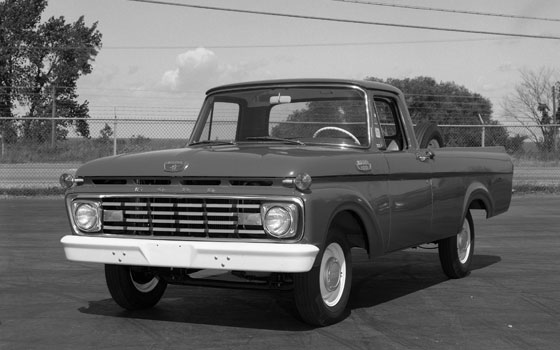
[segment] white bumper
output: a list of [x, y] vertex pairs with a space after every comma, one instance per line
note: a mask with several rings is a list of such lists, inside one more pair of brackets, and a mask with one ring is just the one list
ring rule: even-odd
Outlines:
[[279, 272], [306, 272], [311, 269], [319, 249], [315, 245], [301, 244], [286, 244], [264, 243], [189, 241], [180, 241], [116, 238], [68, 235], [61, 239], [67, 259], [75, 261], [130, 265], [184, 268], [235, 270], [248, 271]]

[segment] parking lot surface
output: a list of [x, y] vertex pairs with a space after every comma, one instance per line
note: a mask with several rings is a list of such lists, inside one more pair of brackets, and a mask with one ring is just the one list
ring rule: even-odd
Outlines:
[[61, 198], [0, 198], [0, 349], [319, 349], [559, 349], [560, 341], [560, 267], [558, 260], [560, 249], [560, 195], [514, 196], [510, 212], [488, 220], [479, 214], [475, 215], [476, 236], [474, 266], [471, 275], [461, 280], [447, 280], [440, 267], [436, 250], [409, 250], [396, 253], [368, 262], [362, 253], [356, 252], [349, 316], [340, 323], [324, 328], [313, 328], [299, 321], [289, 293], [248, 290], [170, 286], [160, 303], [154, 309], [138, 312], [124, 311], [113, 302], [106, 287], [102, 265], [66, 261], [59, 239], [70, 231]]

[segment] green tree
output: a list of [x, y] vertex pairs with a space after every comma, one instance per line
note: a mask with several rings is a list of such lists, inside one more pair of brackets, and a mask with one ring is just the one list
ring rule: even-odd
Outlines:
[[106, 123], [105, 123], [104, 127], [101, 129], [99, 133], [100, 135], [98, 139], [103, 143], [109, 143], [110, 140], [114, 133], [111, 127]]
[[[11, 21], [2, 22], [2, 37], [8, 47], [19, 46], [18, 50], [6, 48], [4, 61], [10, 64], [11, 77], [3, 83], [3, 89], [9, 88], [8, 97], [12, 103], [7, 109], [12, 114], [14, 100], [26, 110], [26, 116], [51, 118], [52, 114], [52, 105], [56, 105], [56, 117], [79, 118], [79, 120], [56, 121], [56, 139], [64, 139], [71, 127], [81, 136], [89, 137], [89, 126], [85, 119], [89, 117], [88, 101], [77, 103], [77, 78], [92, 72], [92, 62], [101, 48], [101, 34], [97, 29], [97, 23], [87, 27], [83, 17], [72, 23], [67, 23], [64, 17], [51, 17], [44, 23], [39, 23], [38, 19], [46, 5], [46, 1], [7, 0], [0, 3], [4, 12], [10, 14]], [[26, 120], [20, 124], [19, 135], [27, 140], [39, 142], [46, 141], [51, 134], [52, 121], [42, 120]], [[16, 33], [22, 31], [14, 24], [26, 19], [28, 24], [25, 28], [26, 35], [16, 40]], [[13, 89], [15, 81], [24, 88]], [[19, 77], [13, 76], [18, 71]]]
[[[366, 119], [364, 115], [365, 110], [362, 104], [351, 101], [338, 100], [340, 101], [330, 101], [310, 102], [306, 103], [304, 107], [295, 111], [288, 116], [287, 122], [299, 122], [296, 124], [280, 124], [274, 127], [271, 131], [271, 136], [282, 137], [312, 137], [315, 131], [323, 127], [331, 126], [335, 123], [345, 123], [362, 122]], [[362, 126], [349, 124], [344, 127], [357, 137], [361, 137], [366, 132]], [[315, 122], [312, 124], [304, 124], [307, 122]], [[340, 134], [335, 131], [335, 136]]]
[[517, 134], [513, 136], [508, 138], [505, 145], [504, 145], [508, 153], [516, 155], [519, 155], [524, 153], [523, 145], [528, 136], [524, 135]]
[[[454, 146], [482, 146], [482, 129], [477, 126], [481, 125], [479, 115], [483, 120], [485, 125], [499, 125], [498, 121], [492, 120], [492, 105], [490, 101], [479, 94], [471, 92], [466, 88], [453, 82], [436, 82], [432, 77], [422, 77], [399, 79], [391, 78], [383, 80], [369, 76], [366, 80], [382, 82], [392, 85], [403, 91], [412, 121], [416, 123], [423, 121], [435, 122], [441, 125], [473, 125], [473, 128], [443, 128], [444, 138], [447, 145]], [[504, 145], [508, 137], [507, 129], [501, 127], [486, 128], [485, 146]]]
[[7, 1], [0, 1], [0, 132], [6, 142], [13, 143], [17, 138], [16, 125], [12, 119], [14, 106], [18, 98], [20, 86], [24, 84], [26, 72], [24, 64], [27, 58], [27, 45], [34, 30], [38, 26], [41, 15], [47, 4], [47, 0], [9, 0]]
[[[552, 88], [556, 81], [560, 80], [560, 76], [555, 69], [543, 67], [535, 71], [527, 70], [520, 70], [521, 79], [521, 83], [515, 87], [515, 91], [504, 99], [502, 105], [505, 117], [520, 122], [526, 129], [530, 140], [535, 143], [539, 151], [544, 153], [554, 151], [554, 127], [550, 126], [553, 122], [553, 113], [552, 109], [553, 103]], [[537, 125], [535, 127], [527, 124]]]

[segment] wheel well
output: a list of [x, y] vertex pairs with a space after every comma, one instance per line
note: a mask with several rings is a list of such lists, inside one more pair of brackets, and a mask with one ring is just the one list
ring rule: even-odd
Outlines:
[[331, 227], [343, 233], [351, 247], [357, 247], [365, 249], [369, 252], [369, 243], [365, 228], [363, 223], [359, 216], [354, 212], [348, 210], [337, 213], [331, 222]]
[[489, 207], [487, 203], [484, 200], [480, 199], [474, 199], [470, 204], [468, 208], [468, 210], [472, 210], [470, 209], [477, 210], [483, 210], [485, 211], [487, 216], [490, 214], [489, 211]]

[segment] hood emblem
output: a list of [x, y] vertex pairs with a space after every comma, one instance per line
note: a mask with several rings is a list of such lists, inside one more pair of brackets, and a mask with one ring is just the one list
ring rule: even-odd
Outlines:
[[189, 164], [182, 161], [169, 161], [164, 163], [164, 171], [167, 172], [180, 172], [187, 169], [189, 165]]

